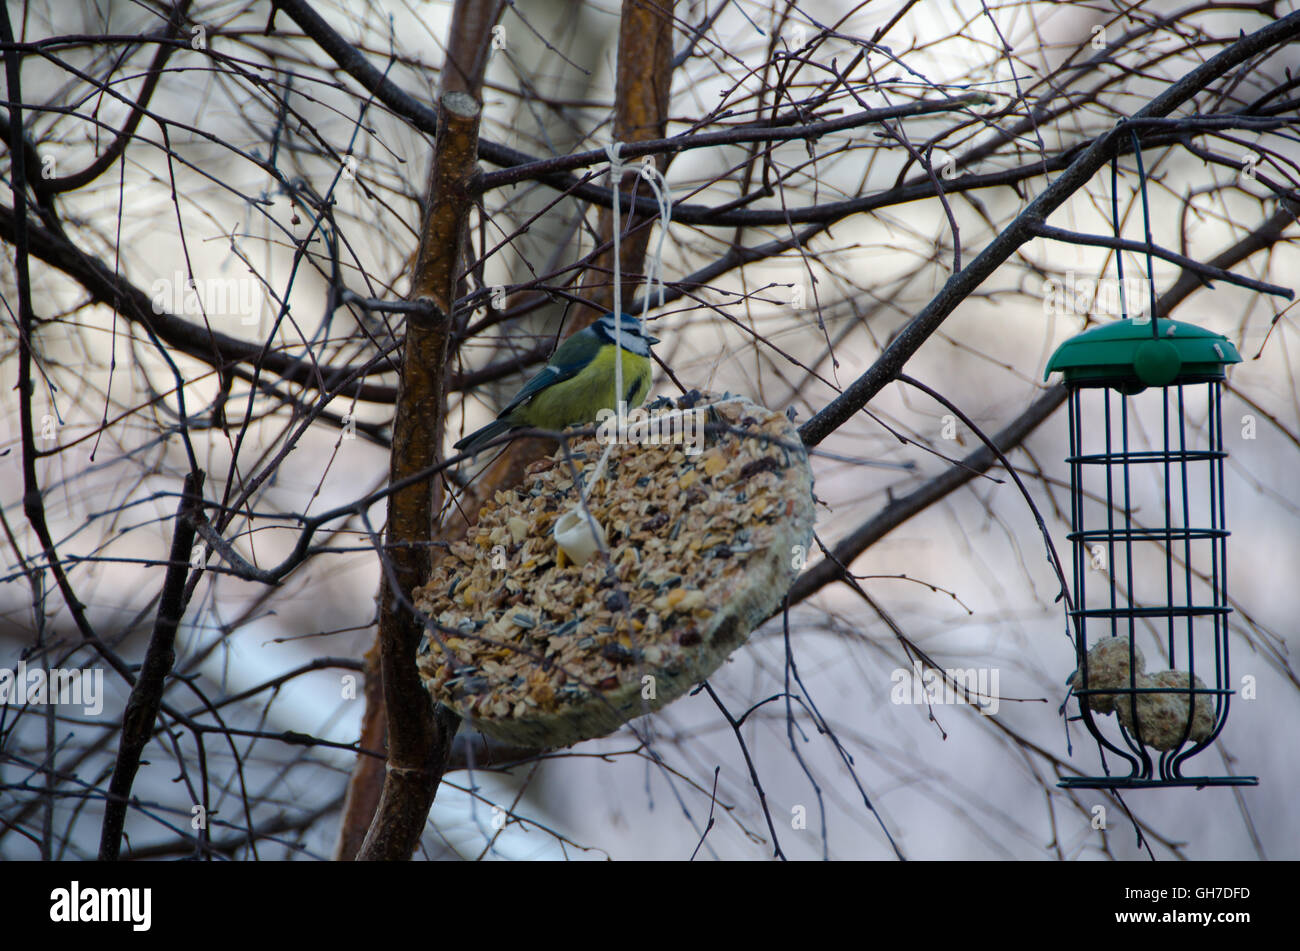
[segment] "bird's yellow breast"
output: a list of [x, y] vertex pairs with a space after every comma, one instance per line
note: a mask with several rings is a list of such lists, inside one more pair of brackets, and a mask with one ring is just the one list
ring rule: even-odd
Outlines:
[[[594, 422], [602, 409], [615, 409], [615, 346], [607, 344], [602, 346], [591, 363], [574, 376], [542, 390], [525, 406], [519, 407], [509, 417], [514, 424], [557, 430], [567, 426]], [[641, 405], [648, 393], [650, 381], [650, 360], [623, 349], [622, 354], [624, 392], [629, 409]]]

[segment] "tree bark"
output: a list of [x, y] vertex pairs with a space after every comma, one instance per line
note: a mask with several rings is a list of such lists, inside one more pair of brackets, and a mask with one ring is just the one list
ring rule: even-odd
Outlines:
[[[440, 79], [441, 97], [459, 93], [479, 101], [488, 61], [492, 31], [505, 7], [504, 0], [457, 0], [452, 14], [446, 60]], [[443, 252], [451, 256], [439, 263], [439, 280], [451, 281], [446, 288], [455, 288], [455, 272], [472, 196], [463, 195], [457, 230], [446, 234], [446, 222], [439, 228], [438, 241], [431, 241], [434, 214], [439, 210], [434, 192], [440, 149], [438, 145], [426, 192], [425, 219], [415, 273], [409, 295], [413, 300], [423, 296], [438, 298], [431, 287], [433, 256]], [[335, 859], [350, 860], [357, 856], [375, 817], [386, 781], [379, 763], [369, 756], [359, 756], [349, 783]], [[381, 746], [388, 730], [385, 692], [376, 685], [382, 674], [382, 606], [387, 600], [387, 591], [381, 591], [381, 633], [366, 657], [366, 685], [360, 744], [368, 749]], [[435, 431], [430, 434], [435, 451], [441, 446], [446, 385], [445, 374], [446, 356], [445, 345], [438, 373], [443, 377], [436, 415], [425, 420]], [[429, 495], [429, 526], [422, 537], [427, 544], [433, 533], [432, 517], [440, 508]], [[476, 163], [478, 117], [475, 113], [474, 148], [469, 152], [468, 163]], [[449, 316], [454, 293], [446, 289], [445, 303], [438, 304]], [[414, 584], [421, 584], [428, 576], [427, 547], [423, 573]], [[456, 725], [448, 725], [452, 735], [444, 739], [449, 750]], [[439, 116], [439, 144], [446, 128]], [[393, 452], [397, 455], [396, 431]], [[406, 471], [419, 471], [419, 465]]]
[[[379, 651], [388, 728], [389, 757], [381, 797], [357, 858], [364, 860], [408, 860], [416, 849], [460, 720], [444, 708], [435, 709], [414, 665], [424, 625], [411, 603], [412, 591], [429, 577], [431, 536], [437, 511], [430, 483], [419, 481], [390, 494], [380, 598]], [[439, 129], [428, 191], [428, 208], [410, 297], [433, 300], [435, 312], [409, 314], [406, 323], [403, 364], [394, 428], [389, 481], [396, 482], [435, 465], [440, 454], [448, 345], [464, 223], [472, 207], [470, 185], [477, 170], [477, 147], [480, 107], [473, 97], [463, 92], [448, 92], [441, 97]]]

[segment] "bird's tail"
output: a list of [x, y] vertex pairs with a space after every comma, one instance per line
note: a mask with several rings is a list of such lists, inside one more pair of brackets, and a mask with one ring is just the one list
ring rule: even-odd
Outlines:
[[497, 419], [455, 443], [454, 448], [459, 451], [471, 454], [478, 452], [482, 446], [513, 428], [513, 424], [504, 420]]

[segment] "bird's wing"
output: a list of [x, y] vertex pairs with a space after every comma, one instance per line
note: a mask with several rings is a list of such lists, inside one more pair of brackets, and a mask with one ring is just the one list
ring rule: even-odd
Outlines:
[[569, 338], [555, 351], [547, 365], [532, 378], [498, 414], [498, 418], [503, 418], [546, 388], [575, 376], [592, 360], [594, 350], [599, 350], [600, 342], [592, 339], [590, 335], [576, 334]]

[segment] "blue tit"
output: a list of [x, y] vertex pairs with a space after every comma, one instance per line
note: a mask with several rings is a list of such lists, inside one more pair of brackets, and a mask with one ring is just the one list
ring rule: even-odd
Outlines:
[[[455, 449], [468, 453], [477, 452], [484, 444], [513, 429], [530, 427], [557, 431], [569, 426], [595, 422], [602, 409], [616, 410], [615, 315], [607, 313], [592, 325], [570, 336], [558, 347], [545, 367], [529, 380], [491, 423], [455, 443]], [[629, 409], [639, 406], [647, 395], [651, 380], [650, 346], [659, 340], [643, 333], [639, 321], [625, 312], [621, 317], [622, 370], [625, 399]]]

